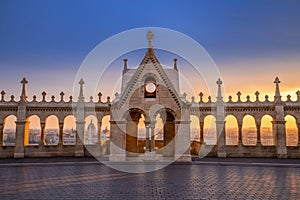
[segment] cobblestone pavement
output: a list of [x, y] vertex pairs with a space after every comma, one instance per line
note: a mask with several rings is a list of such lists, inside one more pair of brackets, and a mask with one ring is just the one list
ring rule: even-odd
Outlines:
[[100, 164], [91, 164], [79, 165], [74, 164], [70, 165], [12, 166], [0, 166], [0, 199], [231, 199], [300, 199], [300, 168], [292, 167], [250, 166], [225, 165], [227, 166], [193, 164], [185, 165], [171, 165], [161, 170], [149, 173], [139, 174], [130, 174], [114, 170]]

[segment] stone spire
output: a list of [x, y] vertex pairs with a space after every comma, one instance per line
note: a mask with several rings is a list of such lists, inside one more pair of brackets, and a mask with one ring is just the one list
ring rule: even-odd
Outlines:
[[126, 59], [123, 59], [124, 63], [123, 71], [123, 75], [128, 71], [127, 64], [128, 59], [124, 58]]
[[29, 98], [27, 96], [26, 85], [28, 82], [24, 76], [23, 79], [21, 81], [22, 86], [22, 90], [20, 98], [21, 101], [23, 101], [27, 102], [27, 98]]
[[217, 101], [222, 101], [223, 97], [222, 98], [221, 86], [223, 82], [222, 82], [220, 78], [219, 78], [216, 83], [218, 86], [218, 92], [217, 97]]
[[141, 65], [147, 64], [149, 61], [153, 63], [159, 64], [159, 62], [155, 54], [153, 45], [152, 44], [152, 40], [153, 42], [154, 35], [151, 30], [149, 30], [146, 36], [148, 41], [148, 49], [145, 56], [140, 64]]
[[280, 92], [279, 85], [281, 83], [278, 77], [276, 77], [274, 81], [274, 82], [276, 85], [275, 93], [274, 100], [275, 101], [281, 100]]
[[84, 82], [82, 78], [79, 82], [80, 86], [80, 90], [78, 99], [81, 103], [82, 102], [84, 101], [83, 90], [83, 86], [85, 82]]
[[173, 59], [174, 63], [174, 70], [178, 71], [177, 64], [177, 59], [175, 58]]

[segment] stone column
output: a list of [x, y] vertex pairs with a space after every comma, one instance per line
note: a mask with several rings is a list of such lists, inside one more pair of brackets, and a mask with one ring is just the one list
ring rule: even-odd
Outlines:
[[227, 155], [226, 156], [225, 141], [225, 121], [223, 120], [219, 120], [217, 121], [216, 122], [216, 129], [218, 137], [217, 140], [218, 153], [218, 157], [226, 157]]
[[155, 150], [155, 143], [154, 128], [156, 127], [152, 126], [151, 125], [150, 131], [151, 129], [151, 152], [154, 152]]
[[199, 122], [200, 132], [200, 144], [203, 144], [204, 140], [204, 122], [200, 121], [202, 122]]
[[45, 144], [45, 122], [41, 122], [40, 125], [41, 123], [41, 131], [40, 142], [40, 146], [44, 146]]
[[126, 123], [125, 121], [116, 121], [112, 120], [110, 121], [111, 127], [110, 134], [110, 152], [109, 161], [125, 161], [126, 159], [126, 151], [125, 137]]
[[59, 138], [58, 145], [62, 146], [63, 144], [63, 127], [64, 123], [63, 122], [59, 122]]
[[275, 142], [277, 150], [277, 157], [280, 158], [287, 158], [287, 154], [286, 139], [286, 132], [285, 125], [286, 121], [282, 120], [284, 121], [275, 120], [277, 121], [273, 121], [274, 127]]
[[261, 130], [260, 129], [261, 125], [260, 124], [256, 124], [257, 134], [257, 145], [260, 145], [261, 143]]
[[[186, 120], [187, 121], [175, 121], [175, 134], [176, 132], [175, 139], [175, 160], [181, 162], [189, 162], [191, 161], [190, 146], [190, 121]], [[173, 139], [172, 143], [174, 141]]]
[[0, 123], [0, 146], [3, 146], [3, 134], [4, 124], [2, 123]]
[[128, 155], [133, 155], [133, 153], [137, 153], [138, 152], [137, 145], [137, 137], [138, 125], [137, 127], [138, 121], [128, 121], [126, 124], [126, 150]]
[[242, 124], [238, 124], [238, 144], [242, 144]]
[[17, 120], [16, 123], [16, 132], [15, 145], [14, 158], [24, 158], [24, 137], [26, 129], [28, 129], [28, 122], [25, 120]]
[[300, 123], [298, 123], [298, 146], [300, 146]]
[[76, 121], [76, 149], [74, 153], [75, 155], [75, 157], [83, 157], [84, 155], [84, 147], [83, 143], [84, 139], [84, 131], [85, 121]]
[[150, 127], [148, 126], [146, 126], [146, 138], [145, 151], [146, 153], [149, 152], [150, 148], [149, 133], [149, 131]]
[[98, 124], [98, 144], [102, 145], [101, 144], [101, 133], [102, 121], [99, 121]]

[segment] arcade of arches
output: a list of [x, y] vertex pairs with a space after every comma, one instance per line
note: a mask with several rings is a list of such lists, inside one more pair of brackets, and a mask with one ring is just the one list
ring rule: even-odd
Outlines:
[[79, 81], [80, 86], [78, 100], [74, 101], [72, 95], [69, 101], [64, 101], [64, 92], [60, 93], [61, 98], [57, 102], [53, 96], [51, 101], [46, 101], [46, 93], [42, 92], [42, 101], [37, 101], [35, 94], [30, 102], [27, 96], [27, 81], [25, 77], [21, 82], [22, 86], [20, 100], [16, 101], [13, 94], [10, 100], [6, 100], [5, 91], [1, 91], [0, 108], [0, 157], [13, 157], [17, 158], [30, 157], [71, 156], [106, 156], [111, 161], [123, 161], [129, 159], [156, 160], [171, 159], [179, 161], [191, 161], [191, 155], [202, 156], [235, 157], [261, 157], [300, 158], [300, 91], [296, 91], [297, 99], [293, 100], [288, 96], [286, 102], [281, 99], [279, 86], [280, 82], [277, 76], [274, 82], [275, 86], [274, 100], [270, 101], [267, 95], [264, 101], [259, 100], [259, 92], [255, 92], [256, 100], [251, 101], [249, 96], [246, 101], [242, 101], [238, 92], [238, 101], [233, 101], [231, 96], [227, 101], [223, 100], [221, 89], [223, 83], [220, 79], [216, 82], [218, 90], [217, 100], [213, 102], [210, 96], [207, 101], [203, 101], [203, 93], [199, 93], [200, 101], [188, 101], [179, 89], [177, 59], [174, 59], [174, 67], [166, 69], [162, 67], [155, 54], [152, 44], [152, 37], [148, 37], [149, 46], [143, 59], [136, 69], [128, 68], [127, 59], [124, 59], [121, 90], [111, 102], [110, 97], [103, 101], [101, 92], [98, 95], [99, 99], [95, 101], [84, 102], [84, 80]]

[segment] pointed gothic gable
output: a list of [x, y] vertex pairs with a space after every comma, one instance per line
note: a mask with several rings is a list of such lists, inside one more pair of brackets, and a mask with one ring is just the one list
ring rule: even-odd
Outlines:
[[[120, 107], [127, 101], [128, 101], [131, 95], [134, 91], [136, 89], [137, 89], [136, 85], [140, 79], [144, 74], [143, 71], [144, 71], [146, 67], [152, 67], [154, 68], [150, 70], [154, 70], [157, 72], [165, 86], [167, 87], [170, 93], [170, 95], [174, 100], [180, 109], [183, 103], [181, 99], [180, 100], [180, 96], [175, 89], [172, 83], [169, 79], [166, 73], [160, 64], [160, 63], [156, 56], [153, 48], [148, 48], [148, 50], [145, 55], [142, 61], [129, 82], [128, 81], [127, 86], [120, 96], [119, 100], [114, 104], [118, 107]], [[151, 66], [148, 65], [151, 64]]]

